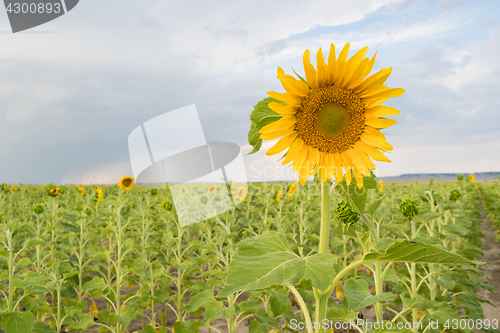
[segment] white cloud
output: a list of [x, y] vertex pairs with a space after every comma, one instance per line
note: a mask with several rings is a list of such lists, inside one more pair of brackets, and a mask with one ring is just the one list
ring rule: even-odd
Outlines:
[[66, 176], [61, 180], [61, 184], [117, 184], [120, 178], [124, 176], [131, 176], [132, 172], [129, 161], [123, 161], [125, 162], [120, 162], [102, 165], [96, 168], [86, 171], [81, 174], [74, 174]]

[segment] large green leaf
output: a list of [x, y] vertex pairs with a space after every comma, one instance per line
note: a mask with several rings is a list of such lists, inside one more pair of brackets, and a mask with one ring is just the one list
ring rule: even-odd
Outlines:
[[0, 321], [0, 325], [2, 329], [7, 333], [27, 333], [31, 332], [32, 326], [35, 320], [33, 313], [28, 311], [21, 313], [11, 313], [2, 316], [2, 320]]
[[229, 273], [224, 288], [219, 292], [218, 297], [225, 297], [235, 292], [270, 288], [277, 285], [296, 285], [302, 280], [310, 280], [315, 287], [321, 290], [326, 290], [333, 279], [334, 273], [332, 265], [339, 261], [336, 256], [328, 254], [317, 254], [305, 257], [300, 257], [292, 251], [285, 236], [277, 232], [270, 232], [259, 236], [241, 241], [238, 246], [235, 256], [229, 267]]
[[363, 176], [363, 186], [360, 190], [358, 187], [356, 181], [353, 176], [351, 182], [348, 186], [345, 179], [345, 177], [336, 187], [336, 189], [344, 200], [359, 214], [362, 216], [364, 213], [367, 200], [367, 190], [373, 189], [377, 189], [377, 184], [375, 180], [375, 176], [372, 172], [370, 177]]
[[364, 260], [369, 261], [409, 262], [418, 263], [430, 263], [453, 264], [474, 264], [473, 262], [459, 255], [451, 253], [443, 249], [431, 245], [418, 242], [414, 242], [405, 240], [393, 240], [393, 245], [387, 246], [389, 238], [387, 241], [383, 242], [383, 250], [373, 251], [364, 255]]
[[248, 135], [248, 140], [249, 144], [253, 147], [252, 151], [247, 154], [252, 154], [260, 150], [262, 142], [259, 131], [261, 128], [282, 118], [283, 116], [275, 112], [268, 107], [268, 103], [275, 102], [280, 103], [286, 106], [286, 104], [280, 101], [270, 97], [266, 97], [255, 105], [250, 117], [252, 123]]
[[394, 295], [391, 293], [385, 293], [377, 295], [373, 295], [369, 292], [369, 288], [368, 284], [365, 280], [353, 279], [353, 278], [348, 280], [345, 284], [345, 293], [348, 303], [348, 311], [357, 311], [372, 305], [378, 302], [383, 302], [390, 301], [394, 300]]

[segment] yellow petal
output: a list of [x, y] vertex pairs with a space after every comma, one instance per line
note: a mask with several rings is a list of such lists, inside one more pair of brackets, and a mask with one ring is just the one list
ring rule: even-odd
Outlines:
[[330, 79], [329, 74], [328, 68], [325, 62], [324, 56], [323, 55], [321, 47], [318, 51], [316, 59], [317, 63], [317, 83], [320, 87], [328, 84]]
[[[311, 147], [310, 150], [310, 155], [308, 159], [311, 163], [312, 164], [311, 168], [318, 165], [320, 161], [320, 153], [318, 149]], [[316, 171], [315, 170], [314, 175], [318, 172]], [[317, 167], [316, 169], [318, 169]]]
[[307, 50], [304, 53], [303, 58], [304, 72], [305, 70], [306, 81], [312, 89], [316, 88], [317, 87], [317, 83], [316, 76], [317, 76], [316, 71], [310, 62], [310, 52], [311, 51]]
[[301, 149], [304, 143], [302, 139], [301, 138], [297, 138], [291, 145], [286, 154], [286, 158], [285, 159], [282, 163], [282, 165], [285, 165], [292, 161], [295, 157], [296, 153]]
[[365, 108], [369, 108], [379, 104], [384, 103], [388, 98], [397, 97], [401, 95], [405, 92], [404, 89], [400, 88], [396, 88], [390, 89], [389, 87], [389, 89], [372, 96], [368, 98], [362, 98], [362, 100], [365, 104]]
[[260, 135], [260, 139], [263, 140], [272, 140], [282, 136], [288, 134], [294, 130], [295, 125], [293, 125], [288, 128], [284, 128], [280, 130], [267, 133], [263, 133]]
[[345, 88], [350, 89], [360, 84], [366, 75], [363, 76], [363, 73], [365, 73], [367, 68], [369, 64], [369, 60], [367, 57], [360, 62], [359, 66], [355, 69], [350, 77], [345, 83]]
[[360, 137], [361, 141], [362, 141], [366, 144], [381, 149], [385, 151], [392, 151], [393, 147], [383, 138], [365, 133], [363, 133]]
[[388, 106], [379, 105], [366, 110], [365, 114], [366, 118], [373, 117], [382, 117], [394, 115], [400, 115], [401, 113], [400, 111], [392, 107]]
[[365, 124], [369, 126], [371, 126], [378, 129], [386, 128], [391, 126], [395, 124], [398, 121], [395, 119], [383, 119], [378, 118], [374, 119], [365, 119]]
[[281, 115], [291, 115], [296, 113], [297, 112], [297, 108], [292, 106], [285, 106], [279, 103], [275, 102], [270, 102], [269, 104], [268, 102], [268, 107], [273, 111]]
[[329, 83], [331, 83], [335, 82], [335, 62], [336, 58], [335, 45], [332, 43], [331, 42], [330, 50], [328, 58], [328, 63], [329, 79]]
[[266, 93], [270, 96], [280, 101], [284, 102], [290, 106], [294, 106], [296, 107], [301, 105], [302, 98], [298, 96], [291, 94], [285, 93], [281, 93], [270, 91]]
[[341, 164], [341, 160], [339, 154], [337, 153], [333, 154], [332, 154], [334, 165], [333, 174], [338, 184], [339, 183], [341, 182], [343, 177], [343, 173]]
[[385, 68], [376, 73], [375, 73], [368, 77], [360, 84], [352, 89], [355, 93], [361, 94], [372, 87], [377, 87], [375, 86], [383, 85], [392, 72], [392, 68]]
[[288, 93], [290, 93], [303, 97], [308, 95], [309, 93], [309, 88], [306, 83], [305, 83], [300, 80], [295, 79], [294, 77], [290, 75], [286, 75], [282, 69], [278, 67], [278, 75], [277, 77], [281, 82], [283, 86]]
[[95, 301], [92, 301], [92, 306], [91, 304], [90, 313], [95, 317], [93, 318], [98, 318], [98, 315], [99, 309]]
[[297, 172], [300, 168], [306, 159], [308, 155], [308, 147], [305, 143], [297, 153], [296, 151], [296, 155], [292, 163], [292, 170], [295, 172]]
[[357, 186], [360, 190], [363, 186], [363, 173], [361, 170], [354, 166], [353, 169], [354, 176], [356, 180]]
[[297, 132], [293, 132], [289, 134], [284, 136], [271, 148], [265, 154], [269, 156], [277, 154], [290, 147], [290, 146], [294, 141], [297, 135]]
[[335, 69], [336, 73], [335, 74], [335, 82], [333, 83], [339, 84], [341, 81], [343, 77], [346, 65], [346, 61], [349, 51], [350, 43], [346, 43], [346, 44], [343, 49], [342, 49], [336, 62]]
[[387, 162], [391, 162], [383, 153], [376, 148], [372, 146], [366, 144], [362, 141], [361, 140], [356, 143], [356, 144], [360, 146], [362, 150], [372, 158], [377, 161]]
[[358, 51], [346, 62], [345, 73], [340, 84], [342, 86], [343, 84], [344, 86], [347, 81], [353, 74], [355, 70], [359, 65], [362, 60], [366, 54], [368, 47], [364, 47], [364, 48]]
[[345, 153], [350, 157], [353, 162], [353, 164], [363, 175], [368, 176], [370, 175], [369, 170], [369, 165], [366, 164], [364, 160], [360, 157], [357, 151], [353, 149], [348, 149]]
[[339, 156], [343, 167], [345, 171], [346, 182], [348, 186], [351, 182], [351, 174], [350, 170], [352, 165], [352, 161], [351, 160], [345, 152], [341, 152], [343, 153], [339, 153]]
[[287, 115], [274, 122], [264, 126], [258, 131], [261, 133], [269, 133], [287, 128], [288, 128], [292, 125], [296, 124], [297, 119], [295, 116], [291, 115]]

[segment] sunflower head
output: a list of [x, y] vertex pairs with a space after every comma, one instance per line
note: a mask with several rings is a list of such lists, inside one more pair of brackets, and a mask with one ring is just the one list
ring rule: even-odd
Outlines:
[[49, 190], [49, 195], [54, 197], [59, 195], [60, 193], [60, 188], [56, 187], [54, 187]]
[[385, 136], [379, 130], [395, 124], [396, 120], [383, 117], [401, 114], [397, 109], [380, 105], [389, 98], [399, 96], [405, 92], [400, 88], [390, 88], [384, 85], [393, 68], [384, 69], [368, 77], [375, 61], [375, 55], [371, 59], [365, 56], [368, 48], [363, 48], [348, 59], [349, 43], [344, 46], [336, 58], [335, 46], [331, 44], [330, 52], [326, 61], [320, 48], [316, 58], [316, 69], [310, 62], [310, 52], [306, 49], [303, 59], [305, 74], [305, 79], [288, 75], [279, 67], [277, 76], [287, 93], [267, 92], [271, 97], [257, 104], [251, 116], [252, 123], [249, 135], [249, 142], [254, 148], [251, 153], [258, 151], [262, 144], [262, 140], [278, 140], [266, 155], [274, 155], [288, 149], [283, 158], [283, 164], [291, 163], [294, 172], [298, 172], [301, 185], [305, 182], [309, 176], [319, 174], [324, 182], [333, 176], [340, 183], [345, 174], [347, 185], [352, 181], [351, 170], [360, 189], [363, 185], [363, 175], [368, 176], [375, 167], [372, 160], [391, 162], [382, 152], [392, 150], [392, 146], [386, 142]]
[[382, 192], [385, 187], [383, 184], [383, 181], [381, 180], [379, 180], [379, 184], [378, 191], [381, 192]]
[[172, 202], [168, 201], [170, 200], [166, 200], [162, 202], [162, 208], [167, 211], [171, 211], [173, 207]]
[[244, 186], [240, 187], [239, 188], [236, 194], [236, 198], [241, 201], [242, 201], [246, 198], [247, 192], [247, 191], [246, 187], [242, 187]]
[[95, 199], [96, 204], [99, 204], [102, 200], [103, 194], [103, 190], [99, 187], [97, 187], [96, 192], [96, 201]]
[[158, 189], [152, 189], [151, 192], [152, 195], [157, 195], [158, 193]]
[[6, 190], [8, 185], [6, 184], [8, 183], [3, 183], [2, 188], [4, 190]]
[[468, 175], [467, 178], [468, 181], [472, 183], [473, 182], [475, 181], [475, 177], [472, 175]]
[[462, 178], [464, 178], [462, 174], [458, 174], [457, 176], [457, 180], [460, 181], [464, 179]]
[[135, 179], [136, 178], [132, 177], [125, 176], [121, 178], [118, 183], [119, 187], [127, 191], [133, 188]]
[[278, 189], [277, 194], [276, 192], [275, 198], [276, 202], [279, 202], [281, 197], [281, 193], [282, 193], [281, 189]]
[[211, 186], [209, 186], [208, 189], [209, 194], [215, 194], [217, 191], [217, 186], [213, 185]]
[[418, 207], [415, 201], [413, 201], [408, 199], [400, 205], [400, 211], [402, 212], [403, 216], [407, 218], [409, 220], [413, 219], [417, 214], [418, 216]]
[[294, 182], [290, 187], [288, 190], [289, 195], [290, 194], [294, 192], [298, 189], [298, 182]]
[[83, 187], [79, 186], [78, 188], [77, 186], [77, 190], [81, 196], [84, 196], [85, 189]]
[[13, 186], [13, 188], [12, 186], [10, 190], [12, 193], [16, 192], [16, 186]]
[[35, 206], [34, 206], [33, 210], [35, 213], [36, 214], [42, 214], [44, 211], [44, 207], [41, 205], [37, 205]]
[[358, 221], [360, 216], [359, 215], [346, 201], [343, 201], [339, 203], [335, 209], [336, 217], [339, 222], [348, 225], [352, 224]]
[[455, 202], [461, 197], [459, 196], [461, 196], [459, 191], [455, 189], [451, 191], [449, 195], [449, 200]]

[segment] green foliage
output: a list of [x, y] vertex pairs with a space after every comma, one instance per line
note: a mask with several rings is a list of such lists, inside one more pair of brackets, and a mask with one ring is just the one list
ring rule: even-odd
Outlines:
[[283, 116], [275, 112], [268, 107], [268, 103], [275, 102], [285, 105], [287, 104], [270, 97], [266, 97], [255, 105], [250, 117], [251, 122], [251, 126], [248, 135], [248, 142], [253, 148], [249, 154], [253, 154], [260, 150], [262, 143], [262, 139], [260, 139], [260, 135], [259, 130], [266, 125], [270, 124], [282, 118]]
[[360, 215], [354, 211], [352, 207], [345, 201], [341, 201], [334, 210], [335, 211], [337, 220], [343, 224], [349, 225], [354, 223], [358, 221]]

